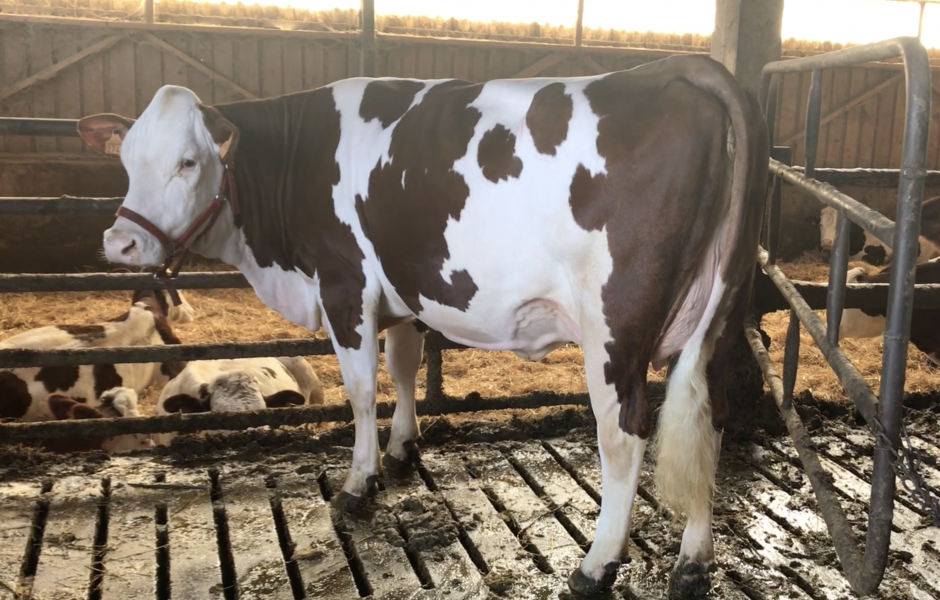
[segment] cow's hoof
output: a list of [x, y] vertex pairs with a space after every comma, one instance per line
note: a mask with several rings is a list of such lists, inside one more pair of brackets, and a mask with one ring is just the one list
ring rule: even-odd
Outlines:
[[366, 480], [366, 486], [364, 495], [357, 495], [341, 490], [332, 500], [333, 507], [339, 511], [347, 513], [361, 513], [368, 507], [370, 498], [374, 497], [377, 492], [378, 488], [377, 484], [379, 475], [370, 475]]
[[705, 598], [711, 588], [710, 573], [716, 570], [715, 562], [711, 561], [704, 563], [698, 563], [682, 560], [673, 571], [670, 577], [668, 595], [669, 600], [681, 600], [699, 598]]
[[413, 473], [417, 464], [420, 459], [420, 455], [415, 441], [410, 441], [403, 444], [406, 454], [406, 459], [400, 459], [389, 453], [385, 453], [382, 460], [383, 470], [387, 475], [394, 477], [406, 476]]
[[572, 593], [579, 597], [591, 598], [608, 593], [612, 588], [617, 576], [617, 572], [620, 566], [620, 562], [612, 562], [605, 565], [604, 572], [600, 580], [595, 580], [584, 574], [579, 566], [568, 578], [568, 586]]

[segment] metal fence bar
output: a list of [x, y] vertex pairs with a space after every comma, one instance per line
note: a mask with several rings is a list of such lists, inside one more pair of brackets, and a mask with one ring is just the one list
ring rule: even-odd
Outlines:
[[[337, 405], [301, 407], [240, 412], [215, 412], [138, 417], [131, 417], [0, 424], [0, 440], [11, 443], [71, 436], [96, 436], [106, 437], [125, 434], [147, 434], [173, 432], [190, 433], [205, 430], [237, 430], [263, 426], [298, 426], [312, 423], [333, 422], [351, 422], [353, 416], [349, 402]], [[587, 394], [557, 394], [549, 392], [528, 394], [524, 396], [485, 399], [474, 393], [463, 399], [447, 397], [441, 402], [418, 401], [415, 406], [420, 416], [435, 416], [468, 412], [526, 409], [567, 405], [588, 405]], [[377, 402], [376, 407], [377, 417], [383, 419], [392, 418], [395, 402]]]
[[34, 118], [22, 118], [2, 117], [0, 121], [0, 135], [48, 136], [67, 137], [78, 137], [77, 125], [78, 121], [74, 119]]
[[[163, 289], [163, 283], [147, 273], [82, 273], [80, 274], [0, 274], [0, 293], [49, 292], [126, 291], [148, 289]], [[176, 287], [180, 289], [226, 289], [251, 287], [242, 273], [237, 271], [227, 272], [199, 272], [181, 273], [175, 281]]]
[[59, 197], [0, 197], [0, 214], [33, 215], [44, 215], [68, 213], [73, 214], [106, 214], [113, 215], [125, 198], [120, 197], [110, 198], [99, 198], [63, 196]]

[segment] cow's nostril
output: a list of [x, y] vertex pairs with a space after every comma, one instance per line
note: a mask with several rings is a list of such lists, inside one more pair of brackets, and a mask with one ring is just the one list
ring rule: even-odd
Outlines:
[[136, 240], [132, 240], [129, 244], [122, 249], [121, 252], [124, 255], [126, 255], [132, 251], [136, 246]]

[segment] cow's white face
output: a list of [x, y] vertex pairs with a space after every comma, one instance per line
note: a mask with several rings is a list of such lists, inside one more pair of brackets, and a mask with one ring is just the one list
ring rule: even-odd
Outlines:
[[837, 213], [835, 209], [827, 206], [821, 210], [820, 219], [820, 232], [821, 248], [831, 250], [833, 246], [836, 231]]
[[[207, 125], [205, 113], [197, 96], [190, 89], [174, 86], [165, 86], [158, 90], [150, 104], [136, 122], [113, 115], [98, 115], [86, 117], [79, 122], [79, 130], [83, 138], [99, 151], [112, 154], [119, 143], [120, 158], [129, 176], [129, 187], [123, 206], [143, 216], [172, 240], [178, 239], [206, 208], [218, 191], [223, 173], [219, 147], [229, 148], [226, 143], [215, 143]], [[156, 238], [139, 225], [123, 217], [118, 217], [112, 227], [104, 232], [104, 251], [108, 260], [115, 263], [139, 266], [157, 266], [164, 262], [167, 251]]]

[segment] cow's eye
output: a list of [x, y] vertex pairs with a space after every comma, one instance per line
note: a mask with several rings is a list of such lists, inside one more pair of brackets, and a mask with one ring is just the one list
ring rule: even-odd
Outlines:
[[188, 169], [190, 169], [196, 166], [196, 161], [190, 158], [189, 158], [182, 160], [182, 167]]

